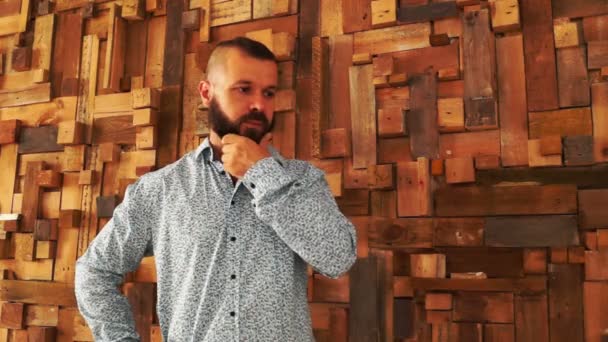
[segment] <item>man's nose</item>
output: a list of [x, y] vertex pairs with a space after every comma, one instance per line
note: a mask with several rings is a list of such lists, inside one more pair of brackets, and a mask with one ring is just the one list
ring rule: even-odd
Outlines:
[[253, 96], [253, 97], [250, 104], [250, 111], [255, 111], [264, 112], [264, 110], [266, 106], [266, 98], [262, 95], [264, 94], [257, 94]]

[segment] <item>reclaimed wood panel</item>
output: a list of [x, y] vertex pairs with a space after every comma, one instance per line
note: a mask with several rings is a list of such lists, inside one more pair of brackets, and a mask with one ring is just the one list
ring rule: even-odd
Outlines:
[[578, 245], [579, 241], [577, 226], [577, 217], [573, 215], [549, 215], [545, 216], [507, 217], [489, 217], [486, 219], [485, 234], [485, 244], [488, 246], [505, 247], [562, 247]]

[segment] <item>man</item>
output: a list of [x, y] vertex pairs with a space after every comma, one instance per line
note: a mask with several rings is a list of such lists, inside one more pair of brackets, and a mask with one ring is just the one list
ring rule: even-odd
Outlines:
[[76, 295], [79, 308], [98, 341], [129, 341], [138, 339], [128, 301], [117, 290], [125, 273], [136, 270], [143, 256], [154, 254], [157, 272], [157, 311], [164, 341], [313, 341], [307, 298], [307, 263], [326, 276], [336, 278], [346, 272], [356, 260], [356, 235], [353, 226], [340, 212], [329, 190], [322, 171], [303, 161], [283, 159], [268, 143], [273, 120], [274, 98], [277, 86], [277, 64], [273, 55], [263, 44], [244, 38], [238, 38], [219, 44], [210, 57], [206, 80], [200, 83], [199, 90], [203, 101], [209, 108], [210, 135], [199, 147], [171, 165], [145, 175], [127, 189], [124, 200], [115, 210], [112, 217], [76, 264]]

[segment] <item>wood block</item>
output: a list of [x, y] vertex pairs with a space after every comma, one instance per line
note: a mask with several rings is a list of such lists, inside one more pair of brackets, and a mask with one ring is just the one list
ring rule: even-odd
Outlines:
[[487, 218], [485, 230], [485, 241], [487, 246], [506, 247], [564, 247], [579, 244], [579, 239], [576, 222], [576, 216], [568, 215], [558, 215], [550, 216], [509, 217], [497, 217]]
[[461, 158], [452, 158], [446, 159], [445, 165], [446, 175], [446, 182], [449, 184], [462, 183], [475, 182], [475, 170], [472, 158], [468, 157]]
[[[552, 214], [573, 214], [577, 212], [576, 187], [568, 185], [547, 185], [545, 186], [515, 186], [493, 187], [474, 186], [468, 187], [439, 188], [435, 192], [435, 207], [437, 216], [474, 216], [497, 215], [529, 215]], [[524, 203], [521, 198], [527, 198]]]
[[39, 326], [54, 327], [58, 325], [59, 315], [59, 310], [58, 306], [44, 305], [40, 305], [32, 304], [26, 306], [25, 319], [25, 324], [28, 326]]
[[54, 259], [56, 254], [56, 241], [36, 241], [35, 256], [36, 259]]
[[144, 87], [144, 80], [143, 76], [132, 76], [131, 79], [131, 89], [140, 89]]
[[344, 128], [338, 128], [325, 130], [321, 133], [321, 154], [323, 158], [327, 158], [344, 157], [349, 155], [350, 151], [350, 143], [347, 130]]
[[352, 59], [352, 61], [353, 65], [357, 65], [368, 64], [372, 63], [372, 55], [369, 53], [360, 53], [356, 54], [353, 54]]
[[410, 139], [411, 154], [415, 158], [423, 157], [433, 159], [439, 158], [438, 145], [439, 138], [437, 112], [437, 81], [434, 72], [428, 72], [422, 75], [412, 77], [410, 89], [411, 94], [410, 105], [410, 109], [406, 118], [406, 125], [409, 131]]
[[587, 43], [588, 69], [600, 69], [608, 65], [608, 41], [601, 40], [603, 41], [591, 41]]
[[375, 76], [377, 77], [373, 77], [373, 82], [372, 80], [375, 89], [379, 89], [391, 87], [390, 86], [388, 79], [388, 76]]
[[599, 250], [597, 251], [585, 251], [585, 279], [593, 281], [601, 281], [608, 280], [608, 250]]
[[296, 104], [296, 95], [294, 89], [283, 89], [278, 91], [275, 95], [274, 102], [275, 100], [274, 108], [276, 113], [277, 112], [294, 111]]
[[138, 150], [155, 149], [157, 148], [157, 131], [156, 126], [143, 126], [141, 127], [137, 127], [136, 140], [136, 147]]
[[484, 341], [491, 342], [515, 342], [515, 324], [484, 324], [484, 330], [483, 335], [484, 337]]
[[388, 82], [390, 86], [394, 87], [398, 87], [407, 85], [408, 81], [408, 75], [405, 73], [399, 73], [397, 74], [393, 74], [388, 76]]
[[371, 23], [371, 27], [381, 27], [393, 25], [397, 19], [397, 8], [395, 0], [371, 0], [371, 16], [372, 14]]
[[587, 70], [585, 60], [586, 57], [584, 47], [572, 47], [557, 50], [557, 63], [558, 79], [559, 103], [561, 108], [565, 107], [588, 106], [590, 103], [590, 98], [589, 83], [587, 75]]
[[32, 326], [28, 326], [27, 331], [28, 341], [45, 342], [49, 342], [56, 341], [57, 329], [56, 327], [46, 327]]
[[475, 157], [481, 155], [500, 155], [500, 135], [498, 130], [493, 130], [491, 131], [484, 131], [448, 134], [442, 134], [439, 138], [439, 147], [441, 158]]
[[541, 136], [540, 141], [540, 153], [542, 156], [557, 155], [555, 154], [561, 155], [562, 151], [562, 141], [561, 136], [557, 135], [549, 135], [545, 136]]
[[451, 274], [466, 273], [474, 274], [480, 271], [484, 276], [492, 278], [521, 277], [523, 273], [522, 263], [523, 264], [521, 251], [504, 248], [473, 247], [467, 248], [454, 247], [452, 248], [439, 248], [436, 250], [446, 255], [447, 264], [446, 266], [447, 272]]
[[158, 109], [160, 105], [160, 93], [157, 89], [149, 88], [141, 88], [139, 89], [132, 89], [131, 93], [132, 97], [132, 103], [133, 109], [147, 108], [151, 108]]
[[484, 225], [485, 220], [474, 218], [469, 219], [463, 218], [436, 218], [433, 222], [434, 227], [433, 242], [433, 246], [479, 246], [483, 245]]
[[122, 18], [129, 20], [145, 20], [145, 11], [146, 9], [144, 0], [123, 0], [122, 5], [121, 14]]
[[431, 46], [428, 38], [431, 34], [431, 27], [429, 23], [418, 23], [420, 24], [403, 25], [364, 31], [355, 33], [353, 37], [353, 42], [354, 54], [367, 53], [377, 55], [393, 52], [423, 48]]
[[59, 223], [59, 228], [76, 228], [80, 227], [81, 219], [81, 210], [71, 209], [69, 210], [61, 210], [60, 214]]
[[103, 143], [99, 145], [99, 155], [100, 161], [105, 162], [118, 162], [120, 159], [121, 150], [120, 145], [113, 143], [107, 142], [109, 143]]
[[474, 159], [476, 169], [481, 170], [495, 169], [500, 168], [501, 163], [500, 158], [499, 156], [491, 155], [479, 155], [481, 156], [476, 156]]
[[40, 187], [37, 182], [37, 178], [38, 174], [43, 168], [44, 163], [39, 161], [27, 162], [23, 191], [22, 218], [20, 227], [22, 232], [33, 232], [34, 230], [36, 220], [39, 214], [40, 204], [42, 192]]
[[330, 302], [347, 303], [349, 300], [349, 276], [342, 276], [336, 279], [329, 278], [319, 274], [314, 274], [313, 279], [313, 300], [319, 302], [329, 301]]
[[584, 282], [583, 289], [584, 309], [585, 331], [585, 341], [601, 341], [600, 338], [604, 331], [604, 327], [608, 324], [608, 318], [603, 313], [608, 302], [608, 283], [604, 282]]
[[120, 17], [120, 7], [116, 6], [111, 6], [108, 18], [109, 22], [108, 31], [108, 37], [106, 47], [105, 63], [103, 71], [101, 88], [113, 92], [120, 92], [120, 80], [124, 74], [124, 68], [126, 45], [126, 35], [127, 25], [125, 20]]
[[378, 137], [393, 137], [405, 135], [406, 131], [405, 122], [405, 116], [403, 110], [399, 108], [395, 107], [383, 109], [378, 109]]
[[431, 198], [429, 160], [425, 158], [418, 158], [417, 162], [397, 162], [397, 180], [398, 202], [398, 216], [426, 216], [431, 215], [432, 209]]
[[434, 176], [439, 176], [443, 175], [444, 171], [444, 163], [443, 159], [433, 159], [435, 160], [431, 160], [431, 175]]
[[[542, 145], [542, 139], [533, 139], [528, 141], [528, 166], [533, 167], [561, 166], [562, 162], [561, 149], [559, 154], [543, 155], [541, 151]], [[561, 143], [561, 137], [557, 136], [548, 136], [551, 137], [558, 137]]]
[[93, 123], [92, 142], [94, 145], [108, 143], [127, 145], [135, 144], [136, 138], [136, 128], [132, 124], [133, 120], [132, 115], [120, 115], [116, 116], [111, 116], [95, 118]]
[[453, 132], [464, 131], [464, 103], [462, 98], [441, 98], [437, 100], [438, 120], [439, 131], [444, 133], [449, 132]]
[[21, 120], [13, 119], [11, 120], [0, 120], [0, 145], [16, 143], [19, 136], [21, 124]]
[[580, 135], [576, 136], [566, 136], [563, 141], [564, 147], [564, 163], [568, 166], [575, 166], [590, 165], [594, 164], [593, 147], [593, 137], [590, 135]]
[[58, 127], [54, 126], [42, 126], [40, 127], [24, 127], [20, 130], [19, 147], [18, 153], [21, 154], [51, 152], [64, 151], [64, 146], [57, 144]]
[[[482, 324], [476, 323], [450, 323], [449, 326], [448, 336], [446, 338], [452, 341], [466, 341], [481, 342], [483, 339], [483, 328]], [[448, 329], [447, 325], [445, 329]]]
[[66, 172], [77, 172], [81, 170], [84, 166], [84, 162], [87, 145], [70, 145], [66, 146], [61, 159], [61, 166], [60, 171], [65, 173]]
[[525, 274], [546, 274], [547, 270], [547, 253], [546, 249], [536, 248], [527, 248], [523, 250], [523, 266]]
[[21, 215], [16, 213], [14, 214], [0, 214], [0, 229], [5, 231], [6, 232], [15, 232], [18, 230], [19, 222], [20, 218], [21, 220]]
[[83, 143], [85, 125], [83, 123], [73, 120], [71, 121], [63, 121], [58, 124], [57, 144], [66, 145], [74, 145]]
[[465, 63], [464, 67], [465, 105], [465, 124], [468, 129], [489, 129], [498, 127], [498, 122], [495, 97], [496, 93], [496, 69], [495, 40], [493, 33], [489, 30], [489, 14], [487, 10], [482, 10], [478, 12], [467, 12], [464, 17], [463, 36], [464, 42], [463, 53], [465, 61], [475, 61], [475, 63]]
[[513, 323], [514, 311], [514, 297], [512, 293], [468, 292], [458, 292], [454, 294], [454, 305], [453, 317], [454, 321], [474, 321], [500, 323]]
[[582, 237], [585, 248], [591, 250], [597, 250], [598, 248], [598, 236], [596, 232], [597, 231], [586, 231], [581, 233], [584, 235]]
[[62, 174], [58, 172], [51, 170], [43, 170], [39, 172], [36, 179], [39, 187], [46, 188], [56, 188], [61, 186]]
[[274, 16], [285, 15], [290, 13], [290, 10], [292, 6], [291, 2], [295, 0], [273, 0], [272, 3], [272, 15]]
[[412, 277], [427, 278], [446, 278], [446, 260], [445, 255], [441, 254], [410, 254], [410, 268]]
[[453, 67], [449, 67], [447, 68], [442, 68], [438, 70], [438, 74], [437, 74], [439, 82], [440, 81], [447, 81], [456, 80], [460, 79], [460, 69], [458, 68]]
[[376, 143], [376, 121], [374, 117], [375, 109], [375, 94], [372, 82], [373, 67], [370, 65], [354, 66], [349, 67], [350, 93], [359, 95], [350, 97], [352, 130], [353, 168], [358, 169], [365, 168], [370, 165], [375, 165], [377, 160]]
[[96, 179], [95, 174], [95, 170], [81, 170], [78, 179], [78, 185], [90, 185], [94, 184]]
[[569, 247], [568, 250], [568, 263], [571, 264], [584, 264], [585, 260], [585, 247], [583, 246], [577, 246], [575, 247]]
[[371, 248], [390, 248], [394, 247], [407, 248], [423, 248], [432, 246], [433, 223], [431, 219], [413, 218], [401, 218], [397, 219], [373, 218], [367, 228], [368, 243]]
[[556, 23], [554, 25], [554, 30], [555, 48], [557, 49], [569, 47], [576, 47], [581, 45], [583, 38], [582, 32], [582, 28], [580, 22], [572, 21], [568, 21], [556, 20]]
[[521, 24], [520, 25], [519, 6], [517, 0], [490, 0], [489, 3], [491, 11], [491, 21], [493, 32], [501, 32], [514, 31], [519, 29]]
[[551, 263], [556, 264], [563, 264], [567, 263], [568, 259], [568, 249], [565, 247], [552, 247], [551, 250]]
[[272, 50], [275, 56], [278, 61], [282, 61], [291, 60], [295, 58], [295, 45], [296, 41], [294, 36], [288, 32], [279, 32], [273, 34], [272, 37], [273, 46]]
[[452, 310], [452, 293], [426, 293], [425, 300], [425, 310]]
[[157, 125], [158, 121], [158, 111], [151, 108], [146, 108], [133, 111], [133, 126], [153, 126]]
[[18, 47], [14, 49], [13, 48], [11, 64], [13, 70], [18, 71], [25, 71], [31, 69], [32, 51], [32, 47]]
[[445, 325], [441, 323], [451, 322], [452, 320], [452, 313], [451, 311], [429, 310], [426, 313], [426, 323], [431, 324], [435, 325], [433, 326], [440, 325]]
[[530, 296], [519, 295], [515, 296], [515, 323], [517, 327], [516, 332], [516, 341], [545, 341], [549, 340], [549, 328], [548, 313], [547, 296], [543, 294]]
[[378, 257], [372, 255], [367, 258], [357, 260], [350, 272], [351, 281], [349, 286], [350, 298], [349, 323], [349, 336], [364, 336], [368, 337], [381, 335], [377, 330], [380, 325], [382, 313], [386, 307], [382, 297], [382, 280], [387, 273]]
[[593, 143], [594, 149], [594, 158], [595, 162], [599, 163], [608, 161], [608, 82], [604, 82], [600, 83], [591, 84], [593, 123], [593, 135], [594, 139]]
[[22, 303], [3, 302], [0, 308], [0, 326], [11, 329], [22, 329], [24, 326], [24, 304]]
[[553, 10], [553, 14], [556, 18], [565, 17], [583, 17], [595, 15], [606, 14], [608, 13], [608, 9], [606, 9], [605, 2], [601, 0], [589, 0], [582, 2], [578, 3], [574, 3], [564, 0], [552, 0]]
[[[529, 111], [541, 111], [558, 109], [558, 96], [553, 31], [552, 9], [550, 0], [533, 0], [521, 3], [522, 25], [522, 29], [524, 40], [527, 101]], [[535, 138], [533, 135], [529, 138]]]
[[394, 189], [394, 181], [393, 164], [386, 164], [384, 165], [370, 165], [367, 171], [368, 179], [368, 187], [375, 190], [386, 189]]
[[114, 195], [109, 196], [101, 196], [97, 197], [97, 216], [100, 218], [111, 218], [113, 214], [114, 209], [118, 204], [118, 197]]
[[449, 36], [445, 33], [440, 33], [442, 34], [436, 34], [429, 36], [429, 42], [431, 46], [441, 46], [448, 45], [450, 44], [450, 40]]
[[371, 0], [366, 0], [354, 3], [342, 2], [342, 28], [344, 33], [349, 33], [368, 30], [371, 28], [372, 23]]
[[589, 107], [584, 107], [580, 108], [576, 108], [542, 112], [529, 112], [529, 133], [530, 139], [537, 139], [543, 136], [552, 135], [568, 136], [583, 135], [592, 135], [591, 111]]
[[395, 138], [379, 139], [378, 146], [378, 162], [381, 163], [411, 162], [413, 159], [410, 153], [409, 139], [404, 137]]
[[564, 264], [562, 265], [549, 265], [549, 304], [550, 334], [554, 340], [563, 341], [583, 341], [583, 317], [581, 314], [583, 311], [582, 284], [582, 269], [580, 265]]
[[451, 17], [455, 17], [459, 15], [458, 7], [454, 1], [450, 1], [446, 2], [430, 3], [429, 4], [418, 6], [408, 6], [400, 7], [398, 11], [398, 19], [400, 23], [414, 23], [423, 22]]
[[500, 115], [500, 137], [501, 143], [500, 156], [504, 166], [522, 166], [528, 164], [528, 111], [526, 101], [526, 86], [524, 62], [523, 39], [521, 34], [502, 37], [496, 40], [496, 56], [498, 79], [498, 105], [500, 113], [511, 113], [507, 115]]
[[200, 21], [199, 34], [199, 42], [208, 42], [210, 39], [210, 32], [211, 10], [211, 0], [200, 0], [200, 16], [199, 23]]
[[599, 15], [597, 16], [583, 17], [583, 29], [585, 42], [600, 40], [604, 40], [608, 39], [608, 15]]

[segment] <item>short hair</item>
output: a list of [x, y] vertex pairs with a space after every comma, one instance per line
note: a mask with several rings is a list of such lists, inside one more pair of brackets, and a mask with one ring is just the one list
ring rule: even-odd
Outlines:
[[255, 40], [245, 37], [240, 36], [235, 38], [218, 43], [211, 53], [207, 66], [207, 75], [211, 70], [220, 61], [217, 59], [224, 59], [219, 57], [223, 55], [222, 51], [228, 48], [234, 48], [251, 57], [255, 58], [255, 59], [271, 61], [277, 63], [274, 53], [263, 44]]

